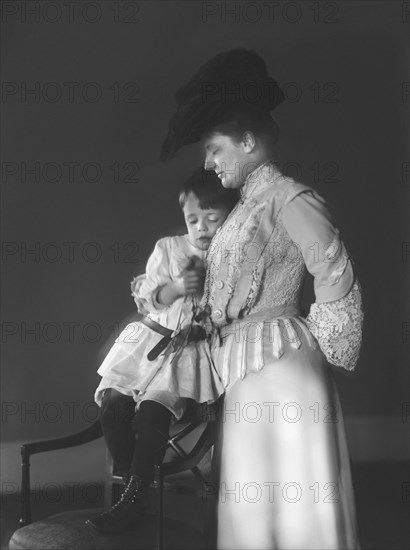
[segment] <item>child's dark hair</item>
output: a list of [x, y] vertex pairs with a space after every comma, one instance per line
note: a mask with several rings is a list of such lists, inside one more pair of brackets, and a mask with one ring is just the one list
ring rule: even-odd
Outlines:
[[179, 203], [182, 209], [186, 202], [188, 195], [191, 193], [198, 199], [200, 208], [204, 210], [208, 209], [224, 207], [231, 211], [240, 198], [240, 192], [236, 189], [227, 189], [223, 187], [219, 178], [214, 171], [208, 171], [201, 167], [195, 170], [192, 175], [188, 178], [182, 186], [179, 197]]

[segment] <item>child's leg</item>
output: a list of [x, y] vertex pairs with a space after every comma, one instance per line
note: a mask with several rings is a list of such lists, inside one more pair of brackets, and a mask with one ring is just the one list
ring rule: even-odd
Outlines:
[[117, 534], [132, 526], [141, 518], [148, 505], [148, 491], [150, 482], [153, 478], [154, 464], [162, 463], [165, 453], [171, 420], [174, 415], [179, 418], [185, 407], [185, 401], [164, 392], [158, 392], [141, 402], [136, 418], [138, 437], [137, 441], [134, 440], [129, 482], [119, 502], [114, 505], [107, 511], [93, 518], [89, 519], [86, 523], [99, 533], [106, 534]]
[[138, 437], [132, 461], [130, 473], [136, 475], [149, 482], [153, 480], [154, 470], [154, 464], [161, 464], [165, 455], [171, 420], [174, 416], [177, 420], [182, 417], [186, 409], [187, 404], [187, 400], [169, 392], [157, 390], [148, 390], [144, 395], [139, 402], [138, 412], [136, 418], [136, 426]]
[[138, 437], [132, 460], [130, 472], [131, 475], [137, 475], [147, 481], [152, 481], [154, 473], [154, 464], [161, 464], [165, 454], [171, 420], [173, 415], [169, 409], [159, 402], [149, 400], [145, 400], [141, 402], [137, 416], [136, 423]]
[[101, 409], [101, 423], [106, 444], [111, 454], [120, 475], [125, 476], [129, 475], [130, 465], [133, 457], [136, 439], [132, 423], [135, 415], [135, 402], [132, 397], [125, 395], [114, 389], [108, 388], [105, 392], [102, 400]]

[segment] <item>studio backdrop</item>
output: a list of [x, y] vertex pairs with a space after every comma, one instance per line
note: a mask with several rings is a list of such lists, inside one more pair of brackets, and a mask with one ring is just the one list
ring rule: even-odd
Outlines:
[[[365, 315], [363, 351], [355, 375], [336, 374], [345, 414], [353, 460], [405, 459], [407, 455], [405, 435], [409, 420], [408, 371], [406, 356], [410, 335], [405, 276], [410, 250], [407, 228], [409, 176], [408, 139], [409, 76], [408, 71], [408, 13], [403, 2], [214, 2], [163, 1], [99, 2], [2, 2], [2, 270], [2, 476], [5, 481], [19, 481], [19, 443], [69, 434], [87, 426], [99, 415], [92, 398], [100, 377], [95, 373], [109, 345], [113, 343], [125, 318], [135, 311], [128, 284], [134, 276], [144, 272], [146, 261], [158, 237], [176, 232], [184, 224], [178, 204], [178, 187], [202, 160], [200, 146], [189, 146], [166, 164], [158, 159], [174, 104], [173, 92], [206, 60], [221, 51], [241, 47], [257, 50], [282, 88], [287, 100], [274, 112], [282, 133], [276, 148], [277, 163], [286, 174], [316, 189], [326, 200], [352, 257], [363, 288]], [[72, 479], [102, 478], [104, 458], [103, 442], [94, 447], [95, 460], [72, 464]], [[38, 462], [37, 476], [59, 478], [52, 462]], [[314, 298], [311, 286], [306, 291], [305, 304]]]

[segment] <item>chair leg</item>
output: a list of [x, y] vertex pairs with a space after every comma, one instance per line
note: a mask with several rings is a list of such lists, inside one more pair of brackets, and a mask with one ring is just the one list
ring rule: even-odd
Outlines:
[[21, 448], [22, 468], [22, 476], [21, 499], [21, 516], [19, 522], [20, 526], [22, 527], [31, 523], [31, 502], [30, 479], [30, 454], [26, 446], [22, 444]]
[[106, 451], [106, 467], [105, 476], [104, 499], [104, 507], [109, 508], [114, 504], [113, 499], [113, 476], [114, 472], [113, 471], [114, 465], [113, 460], [110, 453], [108, 449]]
[[205, 529], [207, 548], [210, 550], [217, 548], [218, 511], [219, 499], [221, 457], [222, 441], [223, 434], [222, 433], [223, 425], [220, 423], [215, 426], [215, 437], [212, 455], [211, 466], [211, 483], [207, 484], [205, 488], [207, 501], [206, 504], [206, 522]]
[[156, 541], [155, 550], [163, 550], [163, 541], [164, 535], [163, 531], [164, 527], [163, 514], [163, 479], [160, 465], [154, 465], [154, 482], [156, 493]]
[[218, 493], [218, 487], [212, 482], [208, 482], [203, 488], [203, 496], [206, 500], [205, 507], [205, 513], [204, 532], [207, 549], [211, 550], [216, 548], [216, 527], [217, 515]]

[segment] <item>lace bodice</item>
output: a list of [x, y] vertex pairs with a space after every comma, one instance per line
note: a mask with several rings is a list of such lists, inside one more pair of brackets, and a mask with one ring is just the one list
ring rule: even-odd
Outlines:
[[282, 176], [272, 163], [266, 163], [255, 170], [245, 184], [242, 198], [214, 238], [208, 253], [208, 270], [201, 307], [209, 311], [212, 324], [222, 328], [232, 321], [264, 311], [269, 319], [269, 311], [292, 307], [296, 311], [300, 302], [306, 270], [313, 274], [316, 300], [308, 317], [309, 326], [329, 361], [351, 370], [357, 362], [361, 343], [361, 328], [363, 317], [359, 285], [355, 281], [352, 263], [322, 198], [311, 189]]
[[255, 268], [252, 278], [252, 284], [245, 302], [244, 313], [251, 314], [266, 310], [277, 308], [281, 306], [294, 305], [298, 310], [303, 288], [303, 284], [306, 273], [306, 268], [300, 248], [291, 240], [281, 220], [277, 221], [271, 238]]
[[231, 320], [259, 311], [289, 304], [298, 305], [306, 271], [305, 264], [300, 248], [292, 241], [281, 220], [280, 213], [285, 204], [310, 188], [283, 177], [272, 163], [267, 163], [255, 171], [256, 176], [248, 178], [241, 199], [213, 240], [210, 247], [207, 260], [209, 266], [202, 303], [203, 307], [210, 306], [212, 319], [215, 324], [222, 326]]

